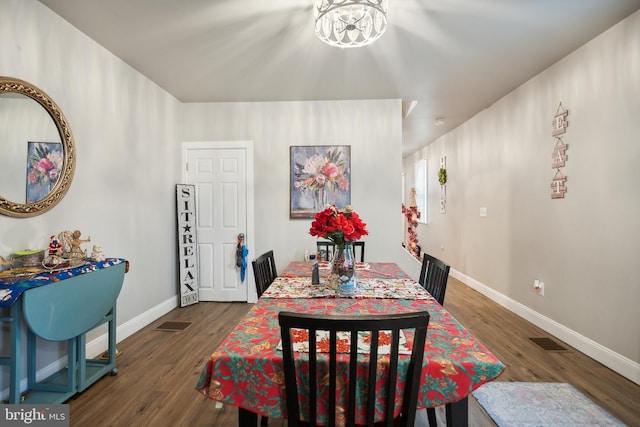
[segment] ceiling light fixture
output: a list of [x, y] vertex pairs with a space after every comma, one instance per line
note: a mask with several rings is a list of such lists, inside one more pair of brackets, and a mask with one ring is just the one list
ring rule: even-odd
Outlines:
[[385, 32], [387, 24], [388, 0], [315, 0], [314, 8], [315, 24], [315, 33], [321, 40], [330, 45], [343, 48], [360, 47], [371, 43], [377, 39]]

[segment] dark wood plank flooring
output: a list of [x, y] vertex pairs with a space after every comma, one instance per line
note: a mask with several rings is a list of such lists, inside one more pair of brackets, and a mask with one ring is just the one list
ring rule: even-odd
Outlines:
[[[200, 395], [194, 388], [207, 358], [252, 306], [244, 303], [218, 303], [203, 302], [184, 308], [177, 308], [119, 344], [118, 375], [105, 377], [84, 392], [69, 400], [71, 427], [132, 426], [190, 426], [237, 426], [237, 408], [224, 405], [218, 408], [215, 402]], [[450, 278], [444, 306], [508, 367], [498, 381], [542, 381], [570, 383], [629, 426], [640, 426], [640, 386], [628, 380], [562, 342], [553, 339], [569, 349], [564, 352], [547, 352], [530, 341], [529, 337], [553, 337], [454, 279]], [[185, 330], [177, 332], [160, 331], [155, 328], [167, 321], [192, 322]], [[287, 424], [282, 420], [271, 420], [269, 426], [279, 427]]]

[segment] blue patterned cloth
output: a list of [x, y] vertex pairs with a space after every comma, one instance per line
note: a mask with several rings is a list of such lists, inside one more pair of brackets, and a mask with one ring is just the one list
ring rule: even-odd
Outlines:
[[19, 278], [0, 278], [0, 307], [8, 307], [18, 300], [21, 294], [25, 291], [33, 288], [58, 282], [67, 278], [113, 266], [126, 261], [120, 258], [108, 258], [103, 261], [96, 262], [89, 260], [84, 264], [78, 267], [66, 269], [54, 272], [43, 271], [43, 272]]

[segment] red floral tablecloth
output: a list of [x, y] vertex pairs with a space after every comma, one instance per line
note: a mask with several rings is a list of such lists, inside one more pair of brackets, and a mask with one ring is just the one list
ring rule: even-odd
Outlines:
[[[373, 314], [428, 310], [431, 316], [429, 324], [418, 404], [419, 408], [439, 406], [448, 403], [460, 401], [481, 385], [498, 377], [504, 370], [504, 365], [479, 342], [470, 333], [433, 299], [329, 298], [261, 298], [258, 302], [210, 357], [204, 367], [196, 387], [199, 392], [214, 400], [240, 407], [271, 418], [286, 418], [285, 394], [281, 352], [277, 348], [281, 338], [277, 316], [280, 311], [333, 314]], [[370, 272], [379, 272], [384, 277], [395, 277], [404, 276], [395, 264], [378, 265], [372, 262]], [[299, 274], [305, 267], [308, 275], [311, 267], [302, 263], [291, 264], [284, 272]], [[383, 415], [384, 402], [381, 398], [376, 410], [379, 416]], [[384, 371], [376, 383], [377, 388], [385, 381]], [[406, 371], [407, 356], [403, 356], [404, 362], [400, 367], [401, 372]], [[412, 344], [412, 336], [407, 335], [407, 340]], [[395, 410], [400, 411], [401, 399]], [[400, 391], [404, 384], [399, 384]], [[364, 422], [363, 418], [356, 421]]]

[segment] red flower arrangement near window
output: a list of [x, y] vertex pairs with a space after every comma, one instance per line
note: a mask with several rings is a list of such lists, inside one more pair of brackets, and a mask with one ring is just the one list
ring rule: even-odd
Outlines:
[[409, 239], [408, 244], [407, 250], [414, 256], [420, 260], [420, 249], [418, 243], [417, 233], [415, 230], [418, 224], [418, 220], [420, 217], [420, 213], [415, 205], [406, 208], [404, 204], [402, 206], [402, 212], [405, 216], [407, 220], [407, 231]]
[[338, 210], [335, 205], [333, 205], [316, 214], [315, 219], [312, 223], [309, 235], [326, 238], [331, 241], [337, 246], [343, 247], [347, 243], [359, 240], [362, 236], [367, 235], [366, 224], [360, 218], [357, 213], [352, 210], [351, 206], [347, 206], [344, 212]]

